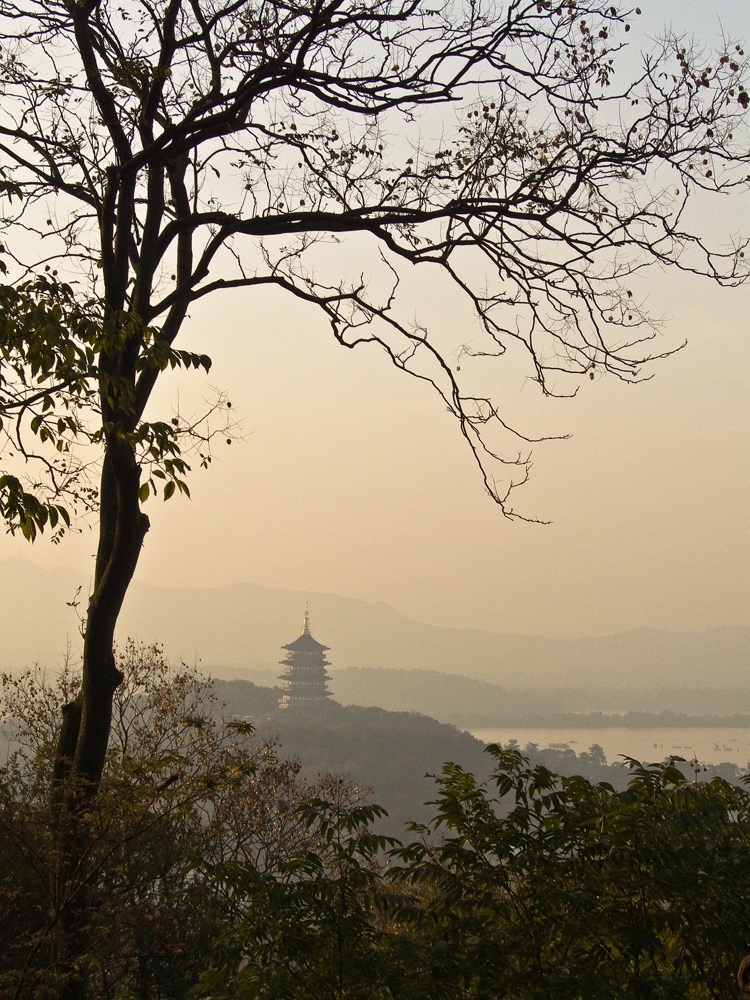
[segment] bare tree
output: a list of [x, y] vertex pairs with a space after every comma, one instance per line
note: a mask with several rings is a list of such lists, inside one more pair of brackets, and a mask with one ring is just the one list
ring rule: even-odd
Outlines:
[[[477, 462], [486, 487], [508, 517], [516, 517], [509, 494], [528, 477], [528, 437], [511, 425], [495, 401], [462, 382], [476, 358], [497, 357], [518, 344], [544, 393], [574, 392], [565, 380], [602, 370], [624, 379], [640, 378], [643, 362], [661, 353], [628, 281], [645, 264], [672, 265], [729, 285], [745, 278], [744, 243], [711, 249], [684, 221], [692, 196], [744, 184], [748, 154], [742, 124], [748, 103], [741, 48], [730, 44], [712, 59], [672, 38], [623, 76], [625, 40], [633, 13], [599, 0], [455, 0], [312, 0], [131, 0], [0, 0], [1, 83], [0, 156], [9, 195], [4, 221], [10, 270], [26, 281], [68, 282], [83, 320], [53, 342], [75, 371], [54, 382], [54, 368], [34, 373], [24, 337], [3, 360], [2, 415], [15, 438], [47, 428], [46, 443], [65, 455], [81, 435], [101, 447], [97, 560], [85, 627], [82, 688], [64, 716], [57, 778], [70, 808], [78, 811], [98, 787], [108, 742], [113, 694], [121, 679], [112, 654], [114, 628], [149, 525], [141, 505], [161, 477], [165, 497], [186, 488], [181, 419], [150, 421], [145, 414], [160, 373], [169, 366], [209, 367], [209, 357], [180, 351], [176, 341], [193, 303], [222, 289], [273, 286], [322, 310], [343, 346], [377, 342], [398, 368], [433, 385], [455, 419]], [[481, 323], [475, 341], [450, 347], [400, 309], [403, 268], [420, 264], [464, 293]], [[321, 243], [351, 239], [373, 268], [365, 274], [326, 273]], [[91, 409], [76, 425], [55, 422], [71, 385]], [[63, 486], [52, 504], [77, 501]], [[6, 479], [0, 490], [20, 490], [20, 480]]]

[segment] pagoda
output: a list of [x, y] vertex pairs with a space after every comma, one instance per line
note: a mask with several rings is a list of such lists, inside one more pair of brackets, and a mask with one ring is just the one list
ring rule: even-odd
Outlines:
[[325, 653], [329, 648], [315, 640], [310, 633], [309, 622], [309, 614], [306, 607], [301, 635], [291, 643], [282, 647], [286, 652], [286, 658], [279, 663], [285, 668], [279, 679], [283, 681], [284, 693], [279, 700], [279, 709], [315, 709], [326, 704], [331, 695], [327, 688], [327, 681], [331, 679], [325, 668], [330, 664], [325, 658]]

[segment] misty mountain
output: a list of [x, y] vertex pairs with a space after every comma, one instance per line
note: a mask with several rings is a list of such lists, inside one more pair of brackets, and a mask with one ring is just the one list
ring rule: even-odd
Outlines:
[[[547, 637], [448, 628], [413, 622], [384, 603], [372, 603], [332, 594], [282, 590], [251, 584], [236, 584], [218, 588], [163, 589], [135, 583], [127, 597], [118, 634], [161, 643], [170, 659], [198, 660], [206, 671], [222, 677], [244, 677], [269, 685], [279, 672], [280, 647], [298, 637], [306, 600], [310, 605], [312, 635], [332, 648], [329, 656], [337, 699], [346, 701], [346, 673], [341, 676], [342, 692], [336, 689], [336, 675], [350, 667], [432, 671], [489, 682], [511, 691], [594, 690], [713, 689], [743, 688], [750, 656], [750, 628], [726, 627], [688, 634], [641, 628], [617, 635], [559, 640]], [[89, 578], [73, 570], [45, 570], [21, 558], [0, 561], [0, 668], [19, 668], [37, 662], [51, 666], [59, 664], [69, 640], [76, 650], [80, 643], [76, 610], [68, 606], [81, 586], [81, 611], [85, 606]], [[750, 710], [750, 697], [746, 705], [735, 705], [736, 712]], [[473, 697], [484, 697], [477, 688]]]
[[748, 715], [737, 706], [748, 705], [747, 692], [743, 689], [720, 689], [650, 688], [620, 689], [564, 687], [522, 691], [463, 676], [416, 669], [408, 670], [351, 667], [335, 673], [331, 685], [333, 696], [344, 705], [376, 706], [393, 711], [421, 712], [441, 721], [472, 730], [509, 726], [578, 727], [620, 725], [648, 727], [667, 724], [665, 714], [680, 721], [672, 725], [698, 724], [716, 726], [718, 717], [728, 720], [721, 724], [745, 726]]
[[[422, 713], [441, 721], [471, 728], [493, 727], [498, 724], [533, 725], [542, 717], [550, 714], [549, 700], [545, 692], [523, 693], [462, 675], [450, 675], [430, 670], [349, 667], [335, 672], [330, 686], [334, 697], [343, 705], [375, 706], [392, 711]], [[556, 712], [573, 711], [568, 702], [556, 700]]]

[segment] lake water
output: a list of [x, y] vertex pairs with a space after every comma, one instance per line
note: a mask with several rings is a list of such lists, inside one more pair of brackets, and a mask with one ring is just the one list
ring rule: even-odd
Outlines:
[[505, 729], [474, 729], [471, 734], [484, 742], [496, 742], [506, 746], [510, 739], [515, 738], [523, 750], [528, 743], [535, 743], [542, 749], [548, 747], [570, 747], [577, 755], [596, 743], [602, 747], [610, 764], [618, 759], [618, 755], [623, 754], [647, 762], [657, 762], [672, 754], [689, 759], [695, 757], [704, 764], [734, 763], [747, 770], [750, 759], [750, 728], [717, 728], [703, 727], [656, 729], [611, 728], [599, 729], [552, 729], [509, 727]]

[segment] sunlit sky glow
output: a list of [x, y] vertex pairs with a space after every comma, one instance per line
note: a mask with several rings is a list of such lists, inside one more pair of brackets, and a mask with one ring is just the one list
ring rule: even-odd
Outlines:
[[[215, 363], [207, 384], [226, 390], [242, 423], [242, 439], [217, 448], [213, 467], [191, 478], [192, 499], [148, 504], [152, 525], [138, 571], [140, 581], [163, 587], [211, 587], [243, 581], [310, 592], [323, 591], [388, 603], [414, 619], [454, 626], [564, 636], [608, 633], [641, 626], [685, 630], [749, 623], [750, 555], [748, 438], [750, 350], [750, 288], [722, 290], [692, 278], [651, 270], [646, 277], [649, 309], [663, 318], [663, 347], [688, 339], [688, 347], [654, 367], [654, 379], [633, 387], [597, 375], [574, 400], [545, 401], [530, 380], [509, 378], [502, 391], [511, 419], [531, 435], [571, 433], [572, 439], [536, 445], [531, 481], [514, 499], [515, 508], [530, 516], [552, 519], [548, 526], [506, 521], [485, 494], [468, 450], [439, 400], [425, 387], [391, 368], [385, 355], [373, 347], [347, 351], [334, 343], [321, 316], [272, 292], [228, 293], [195, 306], [182, 345], [211, 353]], [[660, 2], [643, 4], [647, 31], [667, 22], [718, 43], [720, 19], [727, 34], [740, 36], [747, 20], [744, 2]], [[93, 568], [94, 531], [86, 530], [56, 547], [2, 536], [0, 556], [23, 555], [43, 564]], [[460, 340], [470, 342], [474, 323], [442, 284], [426, 279], [413, 288], [415, 314], [447, 329], [462, 325]], [[712, 231], [750, 232], [750, 199], [746, 193], [719, 208], [709, 203], [701, 208]], [[182, 407], [194, 405], [207, 388], [199, 375], [182, 375], [163, 390], [162, 403], [179, 393]]]

